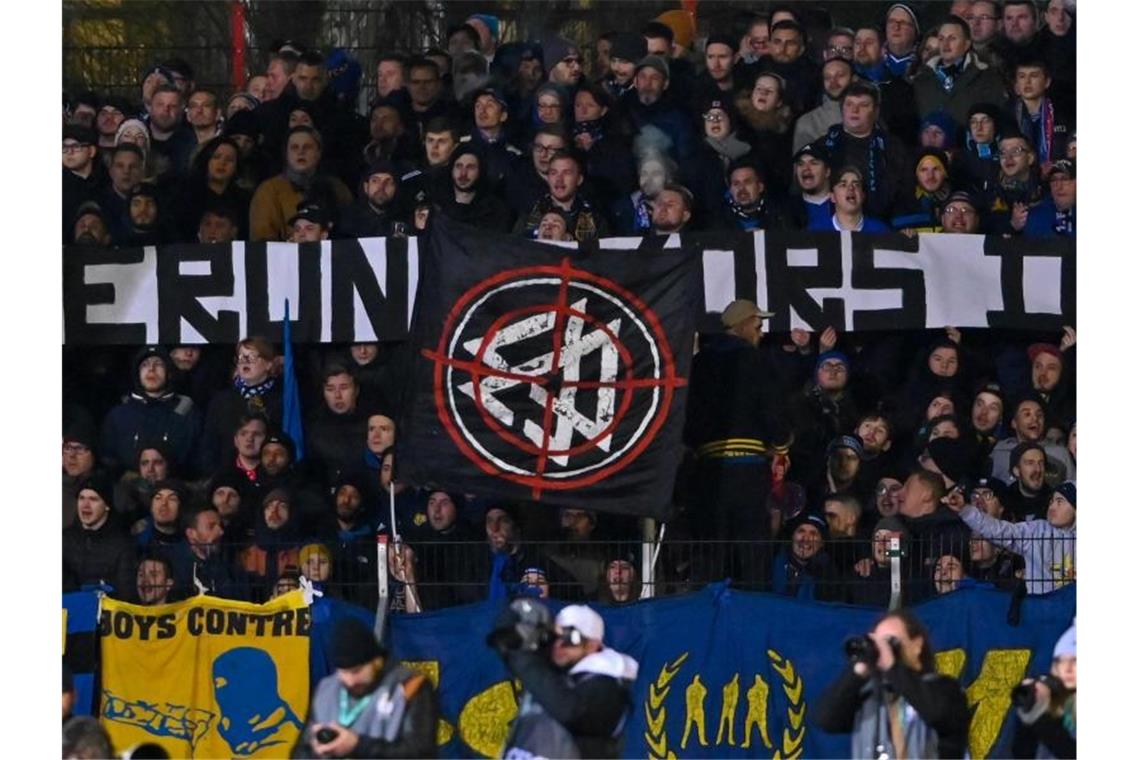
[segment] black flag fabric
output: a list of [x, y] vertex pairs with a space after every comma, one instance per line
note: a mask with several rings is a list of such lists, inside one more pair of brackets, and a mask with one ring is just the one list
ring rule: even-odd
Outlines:
[[662, 518], [668, 515], [675, 473], [680, 460], [684, 402], [700, 295], [699, 254], [682, 248], [678, 236], [641, 239], [624, 238], [567, 246], [486, 233], [437, 215], [433, 218], [412, 325], [415, 354], [399, 441], [400, 479], [499, 498]]

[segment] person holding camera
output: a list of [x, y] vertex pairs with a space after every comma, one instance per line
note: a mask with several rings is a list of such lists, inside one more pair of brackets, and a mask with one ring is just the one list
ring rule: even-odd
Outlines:
[[1024, 680], [1012, 691], [1012, 702], [1019, 720], [1013, 746], [1013, 757], [1018, 758], [1076, 758], [1076, 632], [1074, 623], [1060, 638], [1055, 646], [1050, 674]]
[[382, 758], [434, 757], [436, 753], [436, 726], [438, 711], [431, 682], [424, 675], [411, 670], [390, 659], [367, 625], [357, 618], [345, 618], [333, 630], [333, 663], [337, 672], [320, 680], [311, 700], [309, 717], [292, 754], [296, 758], [327, 758], [331, 757]]
[[604, 622], [598, 613], [584, 605], [565, 606], [552, 621], [549, 609], [537, 599], [521, 598], [514, 600], [498, 620], [495, 630], [488, 636], [488, 644], [497, 650], [514, 677], [520, 680], [524, 690], [517, 716], [509, 731], [501, 756], [519, 760], [532, 757], [585, 758], [618, 757], [621, 736], [632, 707], [631, 687], [637, 676], [638, 665], [631, 657], [604, 646]]
[[962, 758], [966, 750], [970, 717], [964, 692], [956, 680], [936, 673], [933, 647], [924, 625], [908, 610], [898, 610], [884, 616], [869, 634], [848, 639], [845, 645], [848, 663], [839, 678], [828, 687], [817, 705], [815, 719], [821, 729], [830, 733], [851, 733], [851, 758], [886, 760], [897, 758]]

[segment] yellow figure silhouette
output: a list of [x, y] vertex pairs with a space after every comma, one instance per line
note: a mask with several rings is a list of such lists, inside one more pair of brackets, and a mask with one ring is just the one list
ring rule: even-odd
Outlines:
[[698, 673], [685, 691], [686, 713], [685, 729], [681, 743], [681, 749], [686, 748], [692, 726], [696, 724], [698, 739], [701, 746], [708, 746], [705, 730], [705, 723], [704, 702], [707, 695], [707, 689], [700, 681]]
[[727, 723], [727, 744], [735, 747], [734, 729], [735, 714], [739, 696], [739, 674], [735, 674], [733, 679], [724, 685], [722, 692], [722, 709], [718, 729], [716, 744], [719, 745], [723, 743], [724, 730]]
[[748, 709], [744, 725], [744, 735], [743, 748], [749, 748], [751, 744], [752, 727], [757, 726], [761, 738], [766, 748], [771, 749], [772, 745], [768, 735], [767, 714], [767, 708], [769, 688], [761, 676], [756, 674], [753, 686], [746, 693]]

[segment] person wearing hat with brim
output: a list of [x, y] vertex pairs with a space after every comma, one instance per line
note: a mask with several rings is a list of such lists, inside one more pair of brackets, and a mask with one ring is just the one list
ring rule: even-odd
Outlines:
[[335, 672], [321, 680], [314, 691], [306, 722], [291, 756], [304, 758], [327, 757], [431, 757], [436, 755], [436, 728], [438, 709], [431, 681], [423, 674], [405, 667], [377, 641], [370, 626], [357, 617], [346, 616], [334, 625], [329, 656]]
[[834, 211], [830, 193], [831, 187], [831, 168], [829, 164], [830, 154], [822, 145], [809, 144], [796, 151], [792, 158], [792, 174], [794, 189], [792, 196], [787, 202], [787, 211], [790, 222], [796, 229], [802, 230], [812, 225], [819, 226], [828, 222]]
[[319, 201], [313, 200], [302, 200], [296, 211], [286, 222], [289, 229], [288, 242], [299, 243], [310, 243], [329, 239], [332, 228], [331, 215]]
[[1039, 204], [1030, 209], [1022, 235], [1028, 237], [1075, 238], [1077, 221], [1076, 201], [1077, 193], [1076, 170], [1076, 161], [1063, 158], [1053, 162], [1046, 175], [1050, 194]]
[[490, 186], [500, 191], [508, 175], [523, 156], [522, 151], [508, 140], [515, 127], [510, 121], [510, 105], [505, 93], [496, 86], [485, 86], [475, 91], [471, 97], [472, 128], [466, 137], [461, 138], [481, 147], [484, 154]]
[[502, 757], [618, 757], [623, 725], [630, 716], [632, 686], [637, 677], [638, 664], [633, 658], [604, 645], [605, 623], [596, 610], [584, 605], [568, 605], [562, 608], [552, 622], [546, 605], [535, 599], [517, 599], [501, 613], [487, 643], [495, 648], [513, 677], [522, 684], [523, 694], [518, 718], [512, 723], [501, 752]]
[[372, 161], [361, 175], [359, 199], [351, 206], [343, 211], [338, 236], [347, 238], [384, 237], [407, 233], [410, 226], [404, 201], [402, 181], [405, 174], [395, 162], [381, 158]]
[[967, 526], [982, 538], [1022, 556], [1025, 561], [1025, 580], [1028, 594], [1043, 594], [1048, 593], [1076, 580], [1076, 481], [1064, 481], [1053, 494], [1044, 519], [1037, 519], [1016, 523], [995, 519], [982, 512], [971, 504], [957, 507], [953, 501], [945, 502]]
[[779, 550], [773, 561], [772, 580], [772, 593], [807, 601], [846, 601], [845, 589], [838, 581], [838, 573], [825, 546], [831, 535], [826, 520], [817, 513], [804, 511], [792, 519], [783, 529], [788, 542]]
[[[762, 321], [774, 315], [744, 298], [730, 303], [719, 316], [723, 332], [703, 335], [691, 371], [684, 441], [697, 458], [689, 488], [701, 509], [689, 513], [694, 538], [720, 541], [746, 539], [762, 541], [771, 537], [771, 519], [760, 495], [770, 493], [772, 457], [787, 454], [792, 434], [780, 408], [785, 393], [778, 379], [781, 375], [771, 358], [757, 349], [763, 337]], [[736, 546], [723, 545], [703, 559], [708, 565], [694, 569], [702, 581], [732, 577], [747, 584], [762, 584], [771, 562], [751, 551], [738, 551]]]
[[661, 56], [647, 55], [635, 64], [634, 87], [621, 96], [620, 101], [628, 115], [635, 130], [642, 131], [651, 126], [665, 134], [671, 143], [667, 151], [677, 161], [683, 161], [695, 154], [696, 138], [691, 117], [686, 110], [678, 106], [673, 93], [669, 91], [672, 84], [669, 63]]

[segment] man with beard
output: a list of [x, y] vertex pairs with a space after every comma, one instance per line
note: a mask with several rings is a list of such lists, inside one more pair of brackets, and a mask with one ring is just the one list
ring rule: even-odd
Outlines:
[[172, 597], [174, 583], [171, 563], [167, 558], [159, 554], [146, 554], [139, 560], [136, 575], [136, 602], [144, 606], [155, 606], [162, 605], [175, 601]]
[[1070, 379], [1075, 363], [1074, 356], [1075, 330], [1067, 327], [1061, 346], [1045, 342], [1035, 343], [1029, 346], [1027, 352], [1030, 363], [1032, 391], [1041, 402], [1045, 412], [1046, 438], [1050, 441], [1062, 441], [1069, 421], [1075, 418], [1076, 411], [1074, 393]]
[[819, 146], [809, 144], [797, 150], [793, 158], [793, 173], [796, 187], [799, 191], [793, 194], [788, 204], [788, 215], [791, 223], [797, 229], [803, 230], [809, 227], [827, 224], [830, 220], [834, 210], [831, 201], [830, 184], [831, 170], [828, 164], [829, 154]]
[[201, 430], [201, 417], [190, 398], [173, 393], [169, 387], [174, 373], [167, 352], [158, 346], [146, 346], [136, 354], [132, 365], [135, 369], [133, 390], [120, 405], [110, 411], [104, 421], [100, 438], [100, 447], [105, 466], [114, 471], [127, 467], [135, 461], [139, 445], [142, 441], [161, 441], [169, 446], [181, 468], [188, 468]]
[[360, 185], [361, 197], [349, 208], [344, 211], [338, 238], [387, 237], [396, 234], [406, 234], [409, 226], [405, 210], [400, 206], [401, 173], [393, 162], [382, 159], [373, 162], [363, 174]]
[[516, 217], [525, 217], [530, 211], [536, 199], [549, 191], [549, 186], [546, 179], [552, 157], [567, 148], [568, 142], [564, 129], [558, 125], [545, 125], [535, 133], [530, 146], [529, 160], [518, 163], [506, 178], [505, 197], [510, 208]]
[[696, 151], [696, 138], [690, 117], [685, 111], [674, 104], [669, 96], [670, 78], [669, 66], [663, 58], [648, 54], [636, 64], [634, 80], [634, 88], [621, 96], [620, 102], [628, 114], [634, 127], [644, 134], [648, 127], [654, 127], [668, 137], [670, 142], [669, 155], [679, 163], [689, 158]]
[[147, 106], [146, 120], [150, 134], [150, 145], [157, 177], [160, 182], [177, 179], [187, 171], [191, 156], [197, 143], [194, 130], [183, 122], [184, 108], [184, 95], [178, 88], [172, 85], [160, 85], [154, 92]]
[[165, 480], [173, 474], [172, 466], [174, 462], [173, 456], [163, 442], [148, 441], [139, 443], [137, 457], [132, 468], [126, 472], [115, 486], [114, 505], [116, 513], [121, 514], [129, 523], [141, 518], [148, 512], [156, 483]]
[[469, 142], [459, 145], [451, 155], [449, 175], [440, 178], [439, 203], [440, 213], [458, 221], [490, 232], [507, 232], [510, 228], [510, 212], [501, 200], [489, 190], [485, 172], [485, 161], [481, 150]]
[[127, 218], [122, 237], [113, 241], [116, 245], [134, 247], [162, 245], [173, 241], [168, 222], [160, 213], [160, 194], [155, 185], [145, 182], [135, 186], [128, 195]]
[[1045, 408], [1039, 396], [1035, 393], [1028, 393], [1020, 399], [1014, 408], [1010, 423], [1010, 428], [1014, 435], [996, 443], [991, 454], [992, 464], [991, 475], [1000, 479], [1009, 479], [1014, 462], [1011, 452], [1022, 443], [1037, 443], [1047, 457], [1047, 465], [1050, 478], [1053, 482], [1075, 478], [1075, 464], [1066, 448], [1045, 438], [1046, 429]]
[[69, 233], [73, 244], [87, 246], [111, 246], [112, 238], [105, 213], [98, 203], [89, 201], [81, 204], [76, 213], [73, 226]]
[[543, 217], [552, 210], [559, 210], [566, 216], [568, 232], [579, 242], [604, 237], [608, 232], [608, 225], [603, 215], [592, 206], [580, 193], [585, 177], [585, 162], [576, 150], [568, 149], [556, 153], [551, 157], [546, 175], [547, 192], [533, 204], [528, 215], [516, 224], [516, 232], [521, 232], [534, 236]]
[[694, 200], [691, 192], [683, 186], [675, 183], [666, 183], [657, 194], [652, 203], [653, 210], [651, 218], [653, 233], [659, 235], [670, 235], [686, 230], [692, 217]]
[[336, 623], [332, 636], [334, 673], [321, 680], [314, 691], [305, 727], [300, 734], [291, 756], [300, 758], [351, 757], [393, 758], [433, 756], [436, 751], [437, 708], [431, 683], [426, 676], [403, 666], [378, 643], [368, 625], [353, 616]]
[[610, 64], [608, 72], [601, 83], [616, 101], [634, 89], [635, 76], [638, 63], [646, 57], [648, 51], [645, 37], [637, 33], [621, 31], [614, 34], [611, 41]]
[[842, 58], [834, 58], [824, 63], [822, 70], [822, 84], [823, 96], [822, 103], [799, 118], [795, 124], [793, 140], [793, 149], [798, 150], [825, 135], [830, 127], [843, 119], [840, 102], [842, 94], [854, 78], [854, 69], [850, 62]]
[[767, 190], [763, 169], [747, 155], [730, 163], [727, 172], [728, 187], [724, 196], [720, 217], [720, 227], [726, 229], [756, 230], [761, 229], [781, 229], [789, 225], [780, 212], [770, 200]]
[[726, 97], [730, 98], [733, 87], [733, 68], [736, 44], [731, 35], [711, 33], [705, 45], [705, 70], [697, 77], [694, 89], [698, 100], [709, 98]]
[[351, 204], [352, 194], [338, 178], [318, 174], [323, 152], [321, 134], [311, 127], [297, 126], [289, 130], [285, 144], [285, 167], [282, 173], [261, 183], [253, 195], [250, 205], [250, 228], [251, 241], [283, 241], [289, 238], [288, 221], [296, 212], [303, 199], [320, 200], [328, 207]]
[[1001, 503], [1008, 519], [1014, 522], [1042, 518], [1048, 507], [1052, 491], [1046, 480], [1046, 454], [1040, 443], [1032, 442], [1018, 443], [1010, 455], [1012, 481], [1007, 487]]
[[350, 473], [342, 476], [333, 486], [333, 519], [317, 532], [327, 536], [326, 541], [333, 551], [333, 577], [343, 599], [371, 610], [377, 606], [376, 537], [378, 532], [389, 532], [383, 522], [376, 526], [373, 509], [365, 502], [374, 500], [377, 488], [371, 487], [359, 473]]
[[266, 436], [260, 448], [260, 463], [257, 469], [257, 481], [260, 491], [265, 492], [277, 488], [287, 488], [292, 495], [297, 519], [304, 530], [317, 523], [326, 511], [326, 500], [320, 488], [295, 465], [296, 452], [294, 440], [282, 431], [271, 431]]

